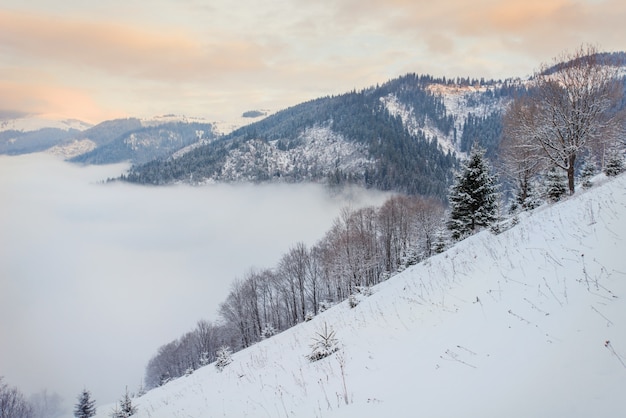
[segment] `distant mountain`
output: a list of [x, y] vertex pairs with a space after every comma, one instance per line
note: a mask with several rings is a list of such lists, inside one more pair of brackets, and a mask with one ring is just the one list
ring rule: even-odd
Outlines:
[[168, 157], [181, 149], [190, 145], [207, 143], [216, 136], [214, 125], [200, 120], [173, 115], [165, 115], [147, 119], [132, 118], [109, 120], [93, 126], [74, 120], [59, 121], [25, 117], [3, 120], [0, 132], [0, 154], [14, 155], [45, 151], [65, 157], [74, 162], [89, 164], [104, 164], [128, 161], [138, 164], [158, 158]]
[[353, 183], [375, 188], [442, 197], [446, 194], [452, 171], [457, 165], [458, 159], [476, 140], [489, 149], [496, 148], [501, 127], [500, 116], [504, 105], [514, 92], [524, 87], [518, 80], [502, 82], [464, 79], [448, 80], [410, 74], [374, 87], [337, 96], [319, 98], [281, 111], [254, 123], [244, 126], [217, 140], [173, 157], [134, 166], [123, 179], [136, 183], [152, 184], [248, 181], [256, 182], [271, 181], [310, 181], [325, 182], [332, 186]]
[[93, 141], [98, 145], [95, 149], [70, 159], [70, 161], [88, 164], [105, 164], [128, 161], [138, 164], [159, 158], [168, 157], [180, 149], [200, 141], [209, 142], [215, 135], [212, 124], [202, 123], [168, 122], [161, 124], [151, 124], [145, 127], [139, 119], [125, 119], [105, 122], [84, 132], [82, 136]]
[[58, 145], [71, 142], [73, 136], [81, 132], [73, 129], [66, 130], [58, 128], [43, 128], [32, 131], [26, 131], [10, 130], [0, 131], [0, 154], [17, 155], [43, 151]]

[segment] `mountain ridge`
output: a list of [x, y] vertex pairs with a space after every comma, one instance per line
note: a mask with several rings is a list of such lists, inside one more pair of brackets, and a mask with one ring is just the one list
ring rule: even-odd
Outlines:
[[[209, 144], [197, 148], [176, 158], [150, 162], [133, 167], [124, 180], [145, 184], [196, 183], [226, 181], [317, 181], [334, 186], [350, 183], [387, 190], [442, 197], [446, 193], [452, 170], [457, 166], [458, 156], [470, 150], [464, 135], [469, 120], [476, 132], [487, 115], [501, 111], [504, 98], [520, 87], [508, 81], [455, 80], [456, 92], [445, 95], [430, 86], [436, 85], [445, 86], [453, 82], [409, 73], [379, 86], [335, 96], [322, 97], [290, 107], [251, 124], [242, 127]], [[332, 149], [320, 148], [316, 158], [312, 159], [305, 147], [315, 139], [307, 136], [314, 131], [319, 142], [322, 131], [326, 131], [325, 138], [332, 144], [341, 143], [341, 148], [349, 151], [336, 155], [334, 165]], [[345, 156], [358, 154], [362, 163], [354, 166]], [[444, 100], [455, 103], [455, 114], [448, 113]], [[232, 169], [235, 159], [242, 168], [238, 171]], [[279, 160], [291, 160], [291, 164], [281, 164]], [[495, 144], [483, 143], [493, 149]]]

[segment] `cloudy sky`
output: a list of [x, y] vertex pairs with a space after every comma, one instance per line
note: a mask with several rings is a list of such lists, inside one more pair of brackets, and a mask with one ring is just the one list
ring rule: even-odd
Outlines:
[[498, 78], [529, 75], [543, 62], [587, 42], [607, 51], [626, 50], [626, 3], [622, 0], [379, 0], [238, 0], [113, 0], [102, 2], [75, 0], [5, 0], [0, 7], [0, 116], [33, 115], [77, 118], [93, 123], [119, 116], [150, 116], [171, 113], [207, 118], [212, 121], [232, 119], [248, 109], [268, 109], [273, 111], [317, 97], [366, 87], [412, 71], [450, 77], [463, 76]]

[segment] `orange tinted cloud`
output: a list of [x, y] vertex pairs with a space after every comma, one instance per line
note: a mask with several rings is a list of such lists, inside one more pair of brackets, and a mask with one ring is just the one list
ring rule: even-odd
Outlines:
[[493, 9], [486, 12], [490, 24], [495, 28], [505, 31], [519, 30], [531, 26], [538, 21], [549, 19], [554, 19], [557, 14], [566, 4], [567, 0], [513, 0], [494, 5]]
[[90, 122], [98, 122], [104, 119], [123, 116], [122, 112], [114, 112], [104, 109], [96, 104], [89, 94], [83, 91], [54, 85], [35, 83], [24, 84], [20, 83], [0, 81], [0, 110], [7, 113], [38, 115], [53, 118], [75, 118]]
[[116, 74], [147, 79], [170, 80], [204, 79], [227, 72], [246, 71], [257, 69], [263, 65], [258, 45], [238, 39], [217, 39], [213, 42], [202, 43], [190, 34], [177, 30], [153, 29], [149, 30], [95, 21], [88, 22], [65, 18], [14, 12], [0, 11], [0, 45], [21, 56], [74, 65], [92, 67]]

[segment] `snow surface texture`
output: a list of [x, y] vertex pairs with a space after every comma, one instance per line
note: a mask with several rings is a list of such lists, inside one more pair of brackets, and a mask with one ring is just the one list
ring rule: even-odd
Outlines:
[[[486, 230], [459, 243], [448, 251], [410, 268], [379, 285], [352, 310], [345, 301], [306, 322], [233, 355], [233, 362], [220, 373], [211, 364], [135, 399], [139, 418], [212, 417], [487, 417], [582, 417], [621, 416], [626, 408], [626, 259], [624, 253], [626, 234], [626, 176], [621, 176], [555, 205], [541, 207], [529, 216], [523, 213], [518, 224], [496, 236]], [[314, 363], [307, 360], [313, 339], [326, 323], [335, 332], [341, 348], [333, 354]], [[98, 418], [107, 417], [114, 406], [98, 406]]]

